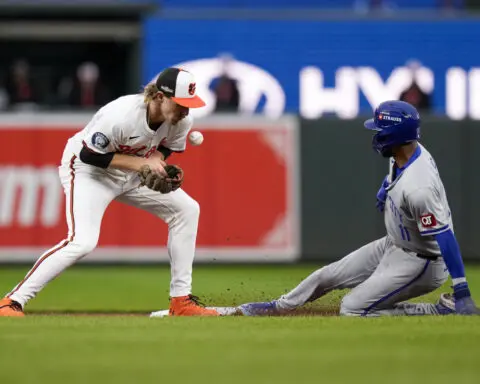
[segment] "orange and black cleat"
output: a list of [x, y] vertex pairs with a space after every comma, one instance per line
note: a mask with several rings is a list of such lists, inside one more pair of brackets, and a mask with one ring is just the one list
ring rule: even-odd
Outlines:
[[210, 309], [205, 308], [199, 301], [198, 297], [191, 295], [186, 296], [176, 297], [171, 298], [169, 312], [169, 316], [221, 316], [216, 310]]
[[0, 300], [0, 317], [21, 317], [25, 316], [23, 312], [22, 306], [19, 303], [8, 298], [4, 298]]

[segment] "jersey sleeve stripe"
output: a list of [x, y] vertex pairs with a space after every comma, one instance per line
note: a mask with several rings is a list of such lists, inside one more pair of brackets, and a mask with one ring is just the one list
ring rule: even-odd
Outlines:
[[424, 231], [420, 231], [420, 233], [422, 236], [427, 235], [431, 235], [440, 233], [445, 231], [449, 229], [449, 224], [448, 224], [438, 228], [437, 228], [430, 230]]

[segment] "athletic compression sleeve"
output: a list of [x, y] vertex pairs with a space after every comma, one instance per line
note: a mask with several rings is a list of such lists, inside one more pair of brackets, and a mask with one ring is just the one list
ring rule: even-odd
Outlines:
[[173, 151], [170, 149], [162, 145], [159, 145], [157, 148], [157, 150], [163, 154], [165, 160], [171, 155]]
[[95, 166], [102, 168], [107, 168], [113, 159], [114, 153], [112, 152], [104, 154], [101, 154], [88, 149], [85, 145], [83, 147], [79, 155], [81, 161], [87, 164]]

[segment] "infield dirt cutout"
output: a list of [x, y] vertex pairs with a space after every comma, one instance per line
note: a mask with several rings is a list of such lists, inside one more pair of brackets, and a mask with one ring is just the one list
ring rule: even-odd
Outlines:
[[[151, 312], [130, 311], [121, 312], [113, 311], [109, 312], [93, 311], [35, 311], [24, 314], [28, 317], [33, 316], [50, 316], [83, 317], [149, 317]], [[330, 309], [306, 308], [302, 308], [293, 311], [280, 313], [275, 315], [263, 316], [261, 317], [300, 317], [304, 316], [307, 317], [323, 317], [338, 316], [338, 310]], [[220, 316], [221, 317], [247, 317], [237, 313], [236, 315]]]

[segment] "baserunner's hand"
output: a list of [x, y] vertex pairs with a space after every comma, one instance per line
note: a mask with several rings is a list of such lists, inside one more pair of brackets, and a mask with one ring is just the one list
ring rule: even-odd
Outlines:
[[455, 305], [456, 313], [462, 315], [480, 315], [480, 309], [476, 305], [471, 296], [469, 288], [467, 282], [458, 284], [454, 287], [454, 291]]

